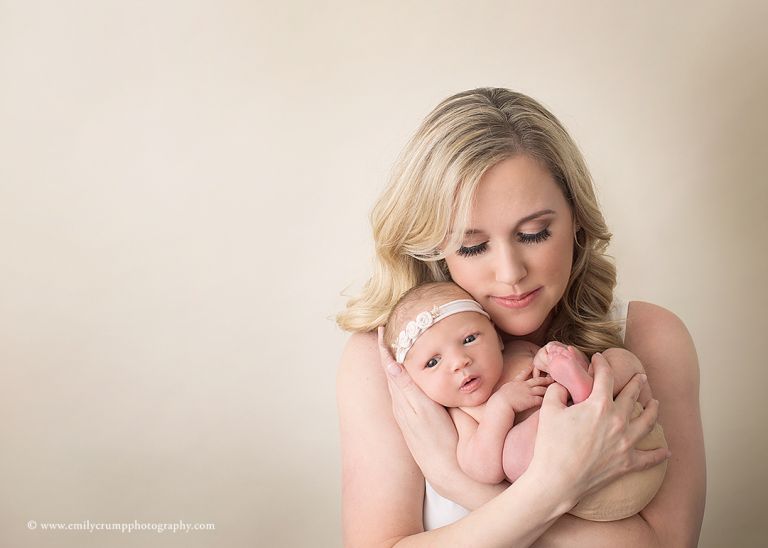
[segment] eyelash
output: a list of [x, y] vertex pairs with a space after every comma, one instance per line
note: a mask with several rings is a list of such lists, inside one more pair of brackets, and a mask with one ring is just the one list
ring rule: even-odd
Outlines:
[[[548, 228], [534, 234], [522, 233], [517, 234], [518, 241], [523, 244], [535, 244], [540, 243], [548, 239], [552, 235]], [[462, 246], [457, 250], [457, 254], [464, 257], [469, 257], [479, 255], [487, 250], [487, 241], [478, 245], [466, 247]]]

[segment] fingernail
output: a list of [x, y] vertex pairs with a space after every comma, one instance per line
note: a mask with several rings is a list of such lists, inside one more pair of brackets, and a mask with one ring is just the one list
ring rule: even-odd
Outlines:
[[643, 385], [644, 384], [647, 382], [647, 375], [643, 374], [641, 374], [640, 377], [640, 381]]
[[671, 458], [672, 454], [672, 452], [668, 450], [667, 453], [667, 458]]
[[396, 376], [400, 374], [401, 372], [401, 367], [396, 363], [390, 363], [387, 367], [387, 369], [388, 373], [392, 376]]

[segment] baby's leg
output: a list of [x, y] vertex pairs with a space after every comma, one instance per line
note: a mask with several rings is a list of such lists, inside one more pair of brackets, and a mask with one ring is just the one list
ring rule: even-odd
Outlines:
[[567, 346], [554, 341], [547, 344], [538, 351], [534, 358], [534, 367], [550, 374], [555, 381], [564, 386], [569, 392], [574, 403], [579, 403], [588, 397], [592, 390], [593, 380], [588, 371], [589, 364], [582, 352], [571, 346]]
[[[641, 363], [635, 355], [625, 349], [619, 348], [610, 348], [602, 353], [613, 369], [614, 379], [614, 397], [618, 394], [636, 373], [645, 373]], [[652, 397], [651, 389], [648, 383], [644, 383], [637, 401], [644, 407], [648, 404]]]
[[512, 483], [525, 472], [532, 458], [538, 426], [539, 411], [538, 409], [524, 420], [513, 427], [506, 436], [502, 453], [502, 464], [505, 476]]

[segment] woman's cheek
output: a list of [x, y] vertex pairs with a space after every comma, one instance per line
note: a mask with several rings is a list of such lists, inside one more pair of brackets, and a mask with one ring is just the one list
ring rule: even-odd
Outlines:
[[479, 285], [482, 278], [482, 267], [479, 263], [475, 264], [459, 257], [447, 262], [452, 280], [475, 297], [476, 299], [479, 294]]

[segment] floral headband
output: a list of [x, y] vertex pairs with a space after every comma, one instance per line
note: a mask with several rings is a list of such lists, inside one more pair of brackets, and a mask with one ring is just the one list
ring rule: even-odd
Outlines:
[[485, 316], [490, 319], [488, 313], [484, 311], [480, 304], [473, 300], [466, 299], [452, 301], [441, 306], [434, 306], [431, 311], [426, 311], [419, 313], [414, 321], [410, 321], [400, 333], [396, 343], [392, 344], [397, 362], [402, 363], [411, 348], [420, 335], [424, 333], [427, 329], [436, 323], [454, 314], [462, 312], [477, 312]]

